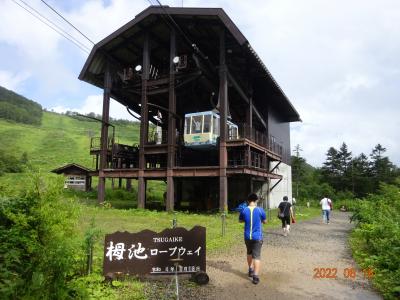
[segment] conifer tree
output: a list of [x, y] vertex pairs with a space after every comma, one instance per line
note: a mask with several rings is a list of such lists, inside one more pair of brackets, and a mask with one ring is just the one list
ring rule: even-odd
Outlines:
[[381, 144], [377, 144], [372, 151], [370, 155], [371, 160], [370, 165], [371, 172], [373, 179], [374, 188], [376, 189], [379, 187], [379, 183], [382, 182], [389, 183], [393, 182], [395, 173], [395, 167], [388, 157], [383, 155], [387, 150]]

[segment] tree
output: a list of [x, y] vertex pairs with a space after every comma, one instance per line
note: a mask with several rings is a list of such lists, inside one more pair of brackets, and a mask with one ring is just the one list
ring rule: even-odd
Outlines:
[[373, 182], [375, 190], [379, 188], [379, 182], [392, 183], [395, 177], [396, 172], [396, 168], [387, 156], [382, 156], [387, 150], [381, 144], [377, 144], [370, 155], [371, 160], [370, 165], [371, 173], [373, 178]]
[[356, 157], [351, 161], [352, 171], [352, 188], [353, 194], [357, 197], [365, 197], [368, 193], [372, 193], [374, 189], [373, 188], [372, 184], [370, 167], [370, 163], [367, 156], [363, 153]]
[[341, 163], [339, 153], [334, 147], [330, 147], [327, 152], [327, 156], [326, 160], [323, 164], [323, 166], [321, 169], [322, 173], [323, 181], [326, 182], [336, 189], [340, 188], [339, 176], [341, 175]]
[[343, 191], [352, 189], [352, 170], [351, 165], [352, 157], [352, 153], [348, 151], [347, 145], [343, 141], [342, 146], [341, 146], [337, 155], [338, 159], [338, 165], [339, 163], [338, 170], [338, 183], [341, 187], [339, 189]]

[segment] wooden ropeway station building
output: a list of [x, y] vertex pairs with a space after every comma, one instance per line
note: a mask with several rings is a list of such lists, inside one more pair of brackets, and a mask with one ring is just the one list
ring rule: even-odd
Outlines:
[[[249, 43], [233, 22], [221, 8], [185, 8], [150, 6], [125, 25], [95, 45], [90, 54], [80, 74], [80, 79], [104, 90], [101, 138], [97, 141], [92, 139], [91, 152], [97, 159], [96, 174], [99, 178], [98, 201], [105, 201], [105, 178], [122, 178], [138, 180], [138, 208], [146, 208], [146, 181], [151, 180], [165, 180], [167, 184], [166, 209], [170, 211], [176, 209], [184, 201], [190, 201], [199, 207], [224, 211], [243, 201], [250, 192], [257, 192], [261, 197], [265, 206], [271, 206], [271, 191], [284, 182], [290, 186], [290, 122], [300, 121], [299, 115]], [[138, 146], [116, 144], [109, 119], [110, 97], [127, 107], [130, 113], [140, 117], [140, 141]], [[283, 190], [285, 194], [291, 194], [291, 187]]]

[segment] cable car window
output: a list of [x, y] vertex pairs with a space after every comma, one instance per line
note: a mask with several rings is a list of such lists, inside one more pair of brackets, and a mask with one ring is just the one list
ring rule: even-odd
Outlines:
[[211, 122], [211, 115], [204, 115], [204, 122], [203, 129], [203, 133], [208, 133], [210, 132]]
[[186, 117], [185, 120], [185, 130], [186, 134], [190, 134], [190, 119], [191, 119], [190, 117]]
[[192, 116], [192, 124], [191, 133], [201, 133], [202, 125], [202, 116]]
[[219, 135], [219, 119], [215, 116], [213, 116], [213, 134], [218, 135]]
[[234, 133], [234, 139], [237, 139], [238, 137], [238, 128], [236, 127], [233, 128], [234, 130], [233, 129]]
[[228, 124], [229, 127], [228, 128], [229, 132], [228, 130], [229, 134], [229, 139], [233, 139], [234, 137], [234, 127], [229, 125]]

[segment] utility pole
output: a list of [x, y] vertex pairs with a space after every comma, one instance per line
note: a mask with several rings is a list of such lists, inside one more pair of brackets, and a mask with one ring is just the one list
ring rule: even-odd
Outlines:
[[297, 164], [296, 169], [297, 167], [296, 174], [296, 197], [298, 200], [298, 195], [299, 179], [299, 152], [304, 150], [301, 149], [299, 144], [297, 144], [294, 149], [293, 151], [296, 155], [297, 159]]

